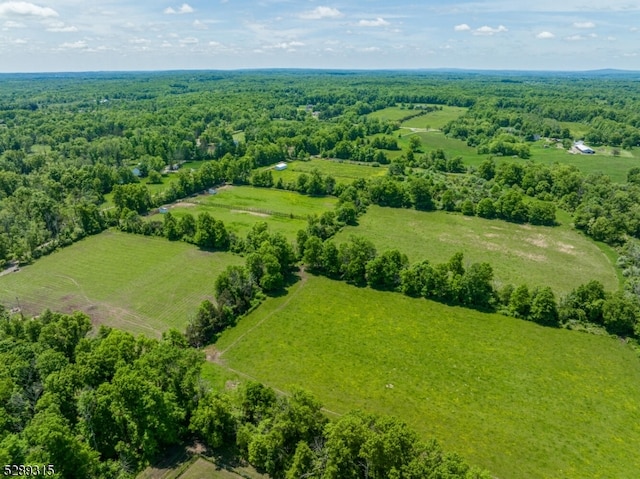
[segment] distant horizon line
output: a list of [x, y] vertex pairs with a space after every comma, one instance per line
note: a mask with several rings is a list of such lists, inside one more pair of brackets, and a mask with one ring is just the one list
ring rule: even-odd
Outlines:
[[232, 73], [237, 72], [264, 72], [275, 71], [284, 72], [288, 71], [295, 72], [343, 72], [366, 73], [382, 73], [397, 72], [417, 73], [424, 72], [449, 73], [509, 74], [593, 74], [640, 74], [640, 70], [632, 70], [612, 68], [606, 68], [583, 70], [558, 70], [514, 69], [441, 67], [427, 68], [327, 68], [305, 67], [248, 67], [244, 68], [215, 69], [211, 68], [159, 69], [139, 70], [87, 70], [31, 71], [0, 72], [0, 76], [23, 75], [71, 75], [94, 74], [145, 74], [178, 73], [199, 72], [197, 73], [216, 72]]

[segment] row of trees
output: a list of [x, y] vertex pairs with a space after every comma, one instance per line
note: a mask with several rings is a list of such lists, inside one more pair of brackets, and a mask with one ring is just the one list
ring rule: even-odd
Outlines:
[[382, 417], [355, 410], [330, 423], [323, 413], [320, 403], [304, 390], [294, 389], [290, 397], [277, 397], [274, 391], [259, 384], [248, 382], [236, 398], [214, 392], [202, 399], [192, 422], [192, 428], [212, 447], [235, 441], [239, 454], [261, 471], [274, 478], [291, 479], [307, 478], [326, 479], [356, 478], [385, 479], [392, 477], [408, 479], [432, 477], [479, 479], [490, 477], [487, 473], [469, 466], [458, 455], [445, 453], [436, 441], [422, 442], [406, 424], [392, 417]]
[[[58, 478], [79, 478], [124, 479], [134, 477], [143, 467], [162, 456], [168, 448], [181, 444], [195, 433], [212, 449], [223, 448], [274, 478], [404, 478], [445, 477], [472, 479], [489, 478], [486, 473], [468, 466], [458, 455], [445, 453], [435, 441], [423, 443], [406, 424], [394, 418], [351, 412], [330, 423], [322, 411], [320, 403], [306, 392], [295, 388], [290, 397], [276, 395], [272, 389], [250, 381], [233, 394], [205, 388], [200, 375], [204, 356], [188, 346], [182, 334], [171, 330], [159, 341], [103, 327], [94, 335], [88, 335], [91, 328], [90, 318], [80, 313], [65, 315], [47, 311], [35, 319], [9, 318], [3, 310], [0, 314], [0, 461], [4, 464], [52, 464]], [[216, 293], [224, 296], [228, 286], [216, 283]]]
[[640, 337], [640, 301], [637, 296], [628, 292], [608, 293], [600, 282], [592, 281], [580, 286], [559, 300], [549, 286], [531, 289], [526, 285], [515, 286], [508, 284], [496, 290], [493, 280], [493, 269], [489, 263], [474, 263], [465, 267], [463, 253], [456, 253], [447, 263], [433, 264], [426, 260], [410, 265], [406, 256], [397, 250], [388, 250], [379, 255], [371, 241], [353, 235], [348, 242], [337, 245], [331, 241], [322, 241], [319, 237], [309, 236], [302, 245], [298, 245], [304, 265], [311, 271], [360, 285], [366, 284], [370, 287], [401, 292], [409, 296], [426, 298], [441, 302], [492, 311], [549, 326], [563, 326], [570, 327], [588, 323], [603, 327], [613, 334]]

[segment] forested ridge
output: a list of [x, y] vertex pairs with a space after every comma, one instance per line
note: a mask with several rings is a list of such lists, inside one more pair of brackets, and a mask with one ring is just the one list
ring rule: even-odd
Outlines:
[[[0, 464], [54, 464], [59, 477], [131, 477], [171, 446], [199, 439], [212, 449], [230, 448], [233, 454], [273, 477], [403, 477], [490, 477], [433, 442], [424, 443], [400, 420], [355, 411], [329, 423], [311, 394], [297, 390], [288, 398], [254, 382], [235, 392], [212, 390], [199, 379], [203, 355], [198, 351], [272, 294], [282, 294], [299, 268], [358, 285], [521, 318], [547, 326], [587, 330], [614, 335], [637, 347], [640, 323], [640, 166], [628, 169], [626, 182], [616, 183], [605, 173], [586, 173], [569, 164], [537, 162], [531, 146], [542, 139], [563, 152], [577, 141], [631, 152], [640, 147], [640, 93], [635, 75], [571, 76], [404, 72], [286, 71], [180, 72], [115, 74], [5, 75], [0, 86], [0, 264], [16, 268], [108, 228], [194, 244], [205, 251], [229, 251], [244, 257], [244, 266], [229, 266], [211, 286], [211, 299], [195, 305], [185, 332], [169, 331], [158, 341], [107, 328], [93, 331], [87, 315], [46, 311], [33, 320], [2, 310], [0, 343]], [[427, 260], [411, 264], [400, 249], [378, 252], [370, 241], [356, 235], [339, 244], [333, 238], [346, 225], [356, 225], [370, 205], [449, 213], [556, 228], [558, 211], [568, 214], [577, 230], [616, 249], [623, 280], [619, 291], [607, 291], [594, 277], [560, 298], [550, 288], [494, 283], [491, 263], [465, 264], [463, 251], [442, 264]], [[258, 221], [244, 237], [229, 231], [224, 222], [209, 213], [151, 216], [162, 206], [227, 184], [289, 190], [313, 197], [334, 197], [335, 209], [308, 216], [294, 242]], [[444, 125], [442, 134], [474, 148], [482, 160], [473, 166], [445, 148], [431, 148], [416, 135], [403, 138], [402, 121], [420, 119], [445, 107], [459, 107], [465, 111]], [[316, 169], [290, 180], [274, 179], [273, 164], [313, 159], [387, 168], [386, 174], [344, 182]], [[401, 110], [400, 120], [371, 115], [389, 108]]]

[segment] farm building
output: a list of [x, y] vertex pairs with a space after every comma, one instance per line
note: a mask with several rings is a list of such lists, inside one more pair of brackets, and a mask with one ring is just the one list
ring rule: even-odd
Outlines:
[[595, 154], [594, 150], [583, 143], [577, 143], [576, 142], [575, 147], [580, 153], [585, 154]]
[[282, 171], [286, 169], [287, 168], [287, 164], [284, 162], [280, 162], [276, 164], [274, 168], [277, 171]]
[[166, 207], [160, 207], [158, 211], [160, 214], [164, 214], [168, 212], [170, 210]]

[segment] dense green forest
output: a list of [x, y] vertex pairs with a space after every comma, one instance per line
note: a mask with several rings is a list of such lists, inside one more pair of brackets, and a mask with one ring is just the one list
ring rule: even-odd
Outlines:
[[[200, 381], [201, 349], [259, 305], [266, 295], [281, 295], [299, 270], [369, 287], [534, 321], [538, 324], [615, 335], [636, 348], [640, 330], [640, 134], [640, 78], [633, 75], [498, 75], [462, 73], [286, 71], [23, 75], [3, 75], [0, 84], [0, 263], [7, 273], [91, 235], [111, 229], [190, 243], [206, 251], [227, 251], [244, 257], [244, 266], [229, 266], [211, 286], [210, 298], [194, 306], [185, 331], [170, 330], [158, 341], [107, 328], [93, 330], [89, 316], [47, 311], [31, 321], [17, 311], [2, 311], [0, 341], [0, 464], [54, 464], [58, 477], [131, 477], [168, 448], [197, 437], [212, 449], [226, 448], [271, 477], [403, 477], [486, 477], [453, 453], [445, 453], [436, 442], [424, 442], [400, 420], [357, 411], [328, 422], [318, 401], [300, 389], [285, 397], [255, 382], [233, 393], [211, 390]], [[615, 251], [621, 286], [608, 292], [597, 278], [583, 278], [583, 284], [562, 297], [547, 286], [496, 284], [490, 262], [465, 263], [464, 250], [442, 263], [426, 260], [412, 264], [400, 248], [378, 252], [371, 241], [357, 235], [339, 244], [333, 237], [345, 226], [355, 226], [370, 206], [430, 211], [554, 228], [567, 217], [577, 231]], [[214, 195], [224, 184], [291, 191], [315, 198], [334, 197], [335, 209], [300, 216], [306, 223], [293, 240], [258, 221], [242, 236], [210, 212], [171, 212], [166, 206], [194, 195]], [[383, 174], [344, 180], [317, 168], [288, 177], [278, 176], [274, 164], [317, 161], [380, 169]], [[563, 162], [579, 140], [600, 150], [598, 171]], [[629, 159], [625, 182], [612, 181], [608, 161]], [[430, 127], [430, 115], [453, 113], [440, 129]], [[471, 162], [457, 152], [462, 143], [475, 155]]]

